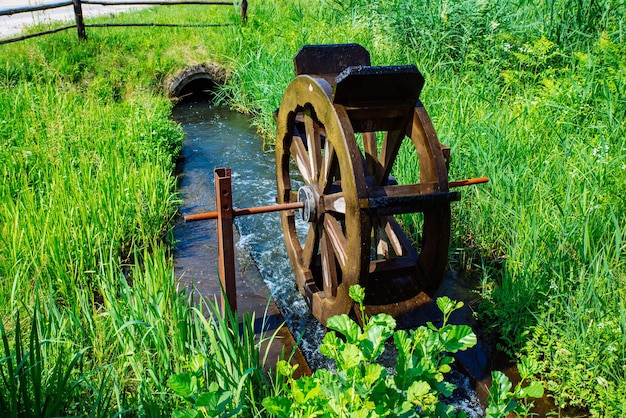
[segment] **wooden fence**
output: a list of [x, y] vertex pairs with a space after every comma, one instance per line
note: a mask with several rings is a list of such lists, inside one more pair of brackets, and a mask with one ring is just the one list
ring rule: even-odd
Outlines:
[[0, 39], [0, 44], [4, 44], [14, 42], [76, 28], [79, 39], [84, 40], [87, 38], [86, 33], [86, 28], [91, 27], [126, 27], [135, 26], [158, 27], [204, 27], [227, 26], [226, 24], [200, 24], [168, 23], [119, 23], [85, 24], [82, 9], [83, 4], [89, 5], [112, 6], [156, 6], [161, 5], [165, 6], [184, 5], [230, 6], [239, 5], [241, 19], [244, 23], [247, 19], [247, 9], [248, 5], [247, 0], [231, 1], [182, 0], [174, 1], [160, 1], [140, 0], [118, 1], [86, 0], [67, 0], [61, 2], [19, 7], [0, 10], [0, 16], [9, 16], [22, 13], [27, 13], [55, 9], [64, 7], [73, 6], [75, 18], [75, 24], [63, 26], [49, 30], [33, 33], [25, 34], [17, 37]]

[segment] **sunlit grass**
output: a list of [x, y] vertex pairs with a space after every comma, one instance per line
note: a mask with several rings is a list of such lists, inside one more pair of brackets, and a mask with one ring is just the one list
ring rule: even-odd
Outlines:
[[[177, 403], [165, 385], [170, 375], [197, 367], [221, 367], [223, 385], [239, 384], [245, 371], [231, 368], [242, 356], [257, 361], [250, 340], [233, 334], [233, 341], [243, 341], [241, 351], [226, 348], [219, 363], [208, 366], [196, 359], [212, 353], [207, 337], [222, 325], [204, 319], [206, 313], [176, 292], [166, 237], [177, 203], [171, 165], [180, 145], [181, 131], [169, 121], [170, 103], [164, 99], [164, 80], [185, 66], [214, 60], [233, 74], [219, 96], [222, 102], [251, 114], [255, 125], [271, 144], [274, 128], [272, 116], [293, 73], [292, 57], [303, 44], [359, 42], [371, 52], [373, 65], [415, 63], [427, 79], [422, 98], [442, 142], [452, 148], [451, 180], [488, 175], [491, 183], [463, 190], [463, 200], [454, 205], [453, 251], [464, 255], [461, 273], [478, 277], [486, 303], [481, 313], [486, 326], [501, 334], [503, 347], [514, 353], [521, 349], [544, 364], [544, 377], [559, 404], [583, 405], [599, 415], [618, 415], [624, 408], [626, 374], [625, 253], [626, 161], [623, 5], [616, 1], [590, 2], [567, 0], [513, 4], [503, 1], [351, 2], [329, 1], [311, 2], [250, 2], [248, 25], [239, 25], [236, 8], [157, 8], [116, 16], [116, 22], [230, 23], [223, 28], [87, 28], [88, 41], [79, 43], [73, 30], [0, 48], [0, 306], [7, 344], [0, 366], [6, 372], [20, 330], [23, 345], [30, 337], [49, 365], [40, 387], [80, 356], [80, 369], [67, 381], [78, 382], [75, 404], [64, 411], [79, 414], [94, 406], [95, 415], [110, 416], [130, 409], [133, 414], [167, 414]], [[400, 155], [397, 175], [415, 179], [410, 158]], [[256, 382], [246, 394], [252, 406], [259, 395]], [[29, 326], [38, 327], [38, 343]]]

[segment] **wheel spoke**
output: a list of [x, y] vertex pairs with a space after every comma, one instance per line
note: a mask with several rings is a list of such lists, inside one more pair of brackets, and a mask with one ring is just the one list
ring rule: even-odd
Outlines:
[[401, 256], [406, 255], [405, 252], [402, 239], [398, 234], [394, 226], [397, 225], [393, 217], [385, 216], [376, 219], [373, 223], [375, 243], [378, 256], [384, 258], [390, 258], [390, 249], [393, 250], [393, 254], [398, 257]]
[[344, 270], [347, 264], [347, 240], [337, 220], [328, 213], [326, 213], [323, 222], [324, 230], [327, 234], [337, 259], [342, 270]]
[[317, 226], [314, 224], [310, 224], [302, 251], [302, 262], [305, 267], [310, 268], [313, 262], [314, 257], [317, 253], [318, 245], [318, 239]]
[[375, 231], [376, 245], [376, 259], [389, 259], [389, 246], [385, 238], [381, 233], [383, 232], [379, 228]]
[[338, 279], [338, 270], [337, 270], [335, 253], [333, 251], [332, 243], [327, 233], [323, 232], [321, 238], [320, 247], [322, 270], [323, 287], [325, 295], [334, 297], [337, 295]]
[[306, 184], [311, 184], [313, 178], [310, 170], [309, 157], [305, 146], [302, 140], [299, 136], [293, 136], [292, 145], [291, 143], [290, 152], [294, 157], [299, 170], [303, 177]]
[[332, 185], [333, 177], [335, 171], [338, 165], [337, 160], [336, 154], [333, 146], [330, 141], [326, 140], [325, 143], [325, 148], [323, 158], [323, 164], [319, 179], [319, 185], [323, 193], [328, 193]]
[[400, 237], [397, 234], [394, 227], [392, 225], [389, 220], [389, 217], [385, 217], [385, 223], [384, 227], [385, 233], [396, 255], [397, 256], [401, 256], [405, 255], [404, 252]]
[[404, 130], [397, 130], [393, 131], [389, 131], [386, 133], [379, 158], [379, 163], [376, 169], [376, 184], [381, 186], [385, 185], [390, 174], [405, 134]]
[[313, 119], [311, 107], [307, 107], [304, 111], [304, 120], [306, 137], [307, 147], [309, 155], [309, 166], [312, 179], [316, 180], [319, 179], [321, 162], [322, 158], [321, 153], [321, 147], [320, 128], [318, 123]]
[[324, 211], [332, 211], [337, 213], [346, 214], [346, 206], [344, 194], [343, 192], [335, 193], [323, 196], [324, 206]]
[[366, 167], [366, 176], [371, 176], [375, 174], [378, 164], [378, 156], [376, 136], [376, 132], [364, 132], [362, 135], [365, 155]]

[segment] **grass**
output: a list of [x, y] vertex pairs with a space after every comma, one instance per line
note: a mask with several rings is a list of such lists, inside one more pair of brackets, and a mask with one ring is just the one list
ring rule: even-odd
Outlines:
[[[89, 41], [76, 43], [75, 34], [68, 33], [6, 46], [2, 56], [0, 112], [2, 179], [0, 190], [0, 292], [3, 350], [0, 362], [2, 410], [11, 416], [109, 416], [116, 415], [152, 416], [169, 415], [180, 402], [167, 387], [168, 377], [194, 367], [202, 367], [209, 376], [222, 373], [222, 386], [241, 384], [236, 374], [248, 373], [237, 403], [252, 411], [267, 387], [259, 358], [260, 342], [250, 340], [252, 323], [243, 324], [241, 337], [236, 319], [218, 318], [211, 306], [193, 304], [184, 293], [177, 292], [167, 235], [178, 205], [173, 174], [174, 164], [182, 139], [182, 131], [170, 119], [171, 103], [164, 97], [162, 83], [165, 77], [189, 63], [186, 56], [161, 57], [151, 53], [156, 49], [166, 49], [171, 40], [165, 32], [156, 41], [149, 32], [114, 28], [89, 31]], [[231, 353], [246, 362], [214, 357], [218, 352]], [[151, 19], [155, 12], [148, 10], [136, 19]], [[229, 17], [226, 10], [215, 18]]]
[[[170, 375], [203, 369], [208, 382], [220, 367], [230, 367], [233, 359], [208, 364], [214, 349], [207, 339], [216, 328], [226, 342], [230, 336], [219, 320], [204, 320], [205, 312], [176, 291], [167, 236], [177, 205], [172, 172], [182, 133], [169, 119], [171, 104], [164, 97], [163, 80], [185, 66], [210, 61], [220, 62], [233, 74], [219, 97], [231, 107], [251, 114], [256, 128], [271, 142], [274, 129], [272, 116], [293, 73], [291, 58], [304, 43], [359, 42], [371, 52], [374, 65], [415, 63], [427, 78], [422, 98], [442, 142], [452, 147], [451, 179], [488, 175], [491, 183], [463, 191], [463, 201], [454, 207], [453, 252], [460, 256], [461, 273], [478, 279], [485, 302], [480, 313], [485, 326], [500, 336], [503, 350], [525, 353], [543, 364], [542, 378], [559, 406], [580, 406], [596, 416], [623, 414], [626, 383], [626, 261], [625, 217], [626, 163], [624, 4], [619, 0], [472, 1], [380, 2], [322, 0], [315, 2], [250, 2], [248, 24], [239, 26], [236, 8], [159, 7], [117, 16], [116, 21], [234, 22], [226, 28], [87, 28], [88, 41], [79, 43], [72, 31], [1, 47], [0, 61], [0, 310], [4, 329], [2, 369], [0, 399], [14, 411], [35, 393], [43, 402], [64, 384], [73, 388], [58, 413], [84, 415], [168, 415], [181, 402], [166, 386]], [[250, 379], [244, 397], [248, 413], [260, 413], [261, 381]], [[243, 342], [241, 356], [254, 359], [254, 346]], [[239, 384], [246, 369], [233, 381], [219, 380], [225, 386]], [[397, 169], [395, 175], [401, 180], [413, 174]], [[238, 335], [230, 335], [232, 344], [244, 340]]]

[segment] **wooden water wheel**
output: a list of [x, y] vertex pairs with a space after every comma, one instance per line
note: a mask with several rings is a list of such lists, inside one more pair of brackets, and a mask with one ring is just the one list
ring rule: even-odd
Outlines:
[[[425, 80], [415, 66], [371, 67], [369, 53], [360, 44], [304, 46], [294, 59], [296, 76], [287, 88], [276, 116], [277, 125], [276, 156], [278, 203], [303, 202], [303, 210], [281, 212], [281, 222], [288, 253], [298, 288], [307, 301], [314, 316], [324, 325], [330, 316], [350, 312], [353, 304], [348, 295], [349, 286], [359, 283], [365, 288], [368, 313], [383, 311], [395, 316], [425, 302], [439, 286], [447, 264], [450, 234], [450, 202], [459, 199], [459, 193], [448, 191], [447, 149], [440, 144], [427, 112], [418, 100]], [[400, 148], [411, 147], [408, 163], [414, 165], [416, 184], [398, 184], [393, 175]], [[420, 238], [415, 247], [399, 225], [394, 215], [416, 212], [421, 219], [412, 235]]]

